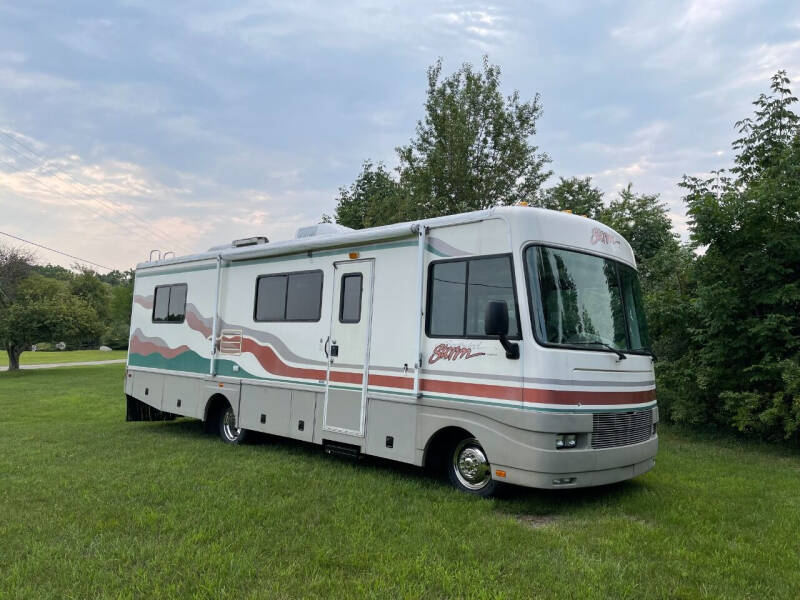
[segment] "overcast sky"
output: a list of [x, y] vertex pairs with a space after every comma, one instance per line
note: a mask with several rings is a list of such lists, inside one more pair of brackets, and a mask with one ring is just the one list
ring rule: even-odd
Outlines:
[[[256, 1], [225, 9], [225, 2], [0, 2], [0, 230], [115, 268], [128, 268], [145, 259], [152, 247], [184, 253], [260, 233], [274, 240], [290, 238], [298, 226], [317, 222], [323, 212], [332, 213], [337, 187], [351, 183], [366, 157], [396, 166], [394, 147], [408, 142], [422, 113], [428, 66], [441, 56], [447, 73], [467, 61], [479, 66], [483, 53], [502, 68], [503, 90], [531, 98], [539, 91], [544, 111], [534, 143], [552, 156], [555, 176], [592, 176], [609, 198], [630, 181], [638, 192], [659, 193], [669, 206], [676, 230], [686, 233], [685, 212], [677, 184], [684, 175], [730, 166], [733, 123], [751, 112], [750, 102], [768, 88], [770, 74], [783, 67], [793, 80], [800, 79], [800, 2], [792, 1], [535, 2], [527, 1], [490, 4], [451, 2], [356, 2]], [[74, 261], [37, 249], [39, 261], [67, 265]]]

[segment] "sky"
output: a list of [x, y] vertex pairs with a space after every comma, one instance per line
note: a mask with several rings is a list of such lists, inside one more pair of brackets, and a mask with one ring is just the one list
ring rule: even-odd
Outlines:
[[[366, 158], [396, 166], [395, 147], [408, 142], [423, 111], [427, 68], [441, 57], [445, 74], [468, 62], [478, 66], [484, 54], [501, 67], [503, 91], [529, 99], [540, 93], [543, 111], [533, 143], [551, 156], [554, 177], [591, 176], [609, 200], [630, 181], [637, 192], [661, 194], [678, 233], [687, 236], [687, 222], [678, 184], [684, 174], [696, 175], [731, 166], [735, 122], [753, 112], [751, 102], [768, 89], [770, 76], [779, 69], [800, 80], [800, 3], [793, 1], [675, 0], [656, 2], [569, 1], [476, 3], [423, 1], [273, 2], [111, 2], [0, 2], [0, 231], [53, 248], [109, 268], [128, 269], [147, 259], [152, 249], [185, 254], [252, 235], [265, 235], [274, 241], [292, 238], [298, 227], [318, 222], [322, 213], [333, 213], [338, 187], [351, 184]], [[70, 266], [75, 260], [32, 246], [39, 262]], [[0, 234], [0, 243], [25, 245]]]

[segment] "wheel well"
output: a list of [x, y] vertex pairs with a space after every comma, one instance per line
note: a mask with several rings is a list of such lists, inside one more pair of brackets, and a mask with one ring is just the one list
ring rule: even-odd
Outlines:
[[423, 467], [430, 470], [435, 471], [443, 470], [446, 464], [447, 456], [450, 450], [459, 440], [471, 437], [474, 437], [470, 432], [460, 427], [450, 426], [439, 430], [431, 437], [426, 446], [423, 458]]
[[206, 404], [203, 421], [206, 432], [211, 432], [217, 421], [217, 416], [222, 409], [227, 405], [231, 405], [229, 401], [223, 394], [216, 393], [210, 397]]

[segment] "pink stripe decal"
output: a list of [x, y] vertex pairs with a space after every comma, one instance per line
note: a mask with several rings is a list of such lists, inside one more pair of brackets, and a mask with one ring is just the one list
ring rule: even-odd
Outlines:
[[[545, 404], [570, 406], [639, 404], [653, 401], [656, 397], [655, 390], [617, 392], [599, 391], [569, 391], [452, 381], [423, 378], [420, 383], [423, 392], [515, 401], [526, 404]], [[322, 369], [292, 366], [283, 361], [271, 346], [262, 344], [249, 337], [243, 337], [241, 353], [251, 353], [267, 373], [284, 377], [321, 381], [326, 380], [326, 371]], [[189, 350], [187, 345], [172, 349], [160, 338], [147, 338], [137, 329], [131, 340], [131, 351], [145, 355], [157, 352], [166, 358], [171, 358]], [[413, 379], [409, 377], [369, 373], [368, 385], [405, 390], [413, 389]], [[192, 304], [187, 304], [186, 325], [207, 337], [211, 335], [210, 319], [203, 318]], [[362, 374], [342, 371], [331, 371], [331, 382], [362, 385]], [[152, 308], [153, 297], [134, 296], [134, 301], [146, 308]]]

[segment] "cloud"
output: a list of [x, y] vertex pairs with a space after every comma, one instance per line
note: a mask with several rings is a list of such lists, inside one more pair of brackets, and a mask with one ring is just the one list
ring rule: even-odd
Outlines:
[[687, 74], [716, 68], [725, 57], [720, 41], [726, 30], [723, 24], [737, 17], [741, 18], [742, 11], [755, 8], [753, 4], [738, 0], [691, 0], [666, 4], [641, 4], [624, 24], [611, 29], [611, 38], [624, 47], [636, 49], [641, 55], [642, 64], [649, 69], [668, 71], [675, 77], [683, 77]]
[[78, 88], [77, 84], [73, 81], [60, 77], [39, 72], [24, 70], [8, 67], [0, 67], [0, 87], [6, 91], [23, 92], [41, 92], [52, 93]]
[[[168, 185], [141, 164], [114, 160], [91, 162], [72, 152], [45, 159], [13, 145], [17, 153], [3, 147], [0, 153], [0, 189], [3, 193], [2, 212], [12, 222], [36, 223], [35, 228], [10, 227], [10, 232], [108, 266], [127, 268], [146, 259], [151, 249], [173, 250], [179, 253], [195, 252], [237, 238], [266, 233], [272, 240], [291, 238], [299, 225], [316, 222], [329, 195], [327, 191], [298, 189], [288, 190], [277, 196], [259, 190], [230, 187], [210, 179], [174, 172], [169, 175], [182, 185]], [[42, 259], [69, 266], [71, 260], [44, 252]], [[11, 131], [13, 135], [41, 148], [42, 143]], [[294, 174], [274, 173], [274, 177], [295, 180]]]

